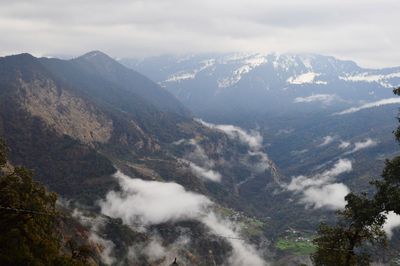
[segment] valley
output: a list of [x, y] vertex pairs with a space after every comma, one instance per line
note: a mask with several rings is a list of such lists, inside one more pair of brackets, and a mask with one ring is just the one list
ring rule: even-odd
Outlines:
[[[101, 247], [94, 261], [118, 265], [169, 265], [176, 257], [186, 265], [264, 265], [311, 264], [309, 256], [316, 249], [312, 242], [320, 221], [334, 221], [334, 211], [345, 206], [344, 196], [351, 191], [361, 192], [370, 190], [368, 182], [379, 177], [386, 159], [399, 154], [392, 132], [396, 127], [397, 107], [391, 88], [400, 84], [398, 69], [368, 70], [358, 67], [355, 63], [322, 56], [268, 55], [218, 55], [215, 59], [202, 55], [178, 59], [152, 58], [137, 61], [125, 59], [116, 60], [99, 51], [93, 51], [73, 59], [39, 58], [24, 54], [0, 58], [0, 135], [9, 147], [9, 156], [11, 165], [23, 165], [33, 170], [35, 179], [60, 195], [60, 203], [90, 234], [89, 240]], [[392, 250], [400, 238], [396, 233], [391, 240]]]

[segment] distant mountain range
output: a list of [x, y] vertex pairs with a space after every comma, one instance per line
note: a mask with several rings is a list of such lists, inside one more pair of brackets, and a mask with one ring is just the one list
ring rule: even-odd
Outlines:
[[121, 63], [144, 74], [152, 79], [172, 93], [197, 115], [208, 115], [212, 113], [226, 113], [235, 114], [243, 112], [252, 113], [263, 113], [267, 112], [282, 113], [295, 111], [300, 112], [306, 112], [321, 108], [335, 110], [392, 97], [391, 89], [400, 84], [400, 67], [377, 69], [365, 69], [353, 62], [340, 60], [333, 57], [313, 54], [244, 54], [233, 53], [229, 54], [212, 54], [181, 56], [163, 56], [140, 59], [120, 59]]
[[[266, 261], [279, 261], [280, 265], [310, 263], [308, 255], [314, 249], [310, 242], [320, 220], [330, 220], [334, 210], [344, 205], [343, 195], [351, 189], [356, 191], [368, 189], [369, 176], [379, 174], [385, 158], [397, 153], [390, 131], [395, 127], [398, 99], [392, 96], [391, 87], [400, 83], [400, 68], [373, 70], [362, 69], [352, 62], [316, 55], [272, 55], [249, 54], [197, 55], [186, 57], [164, 56], [140, 60], [122, 59], [118, 61], [99, 51], [94, 51], [73, 59], [39, 58], [24, 54], [0, 58], [0, 137], [8, 143], [11, 163], [33, 169], [35, 179], [61, 195], [63, 203], [92, 234], [91, 239], [99, 243], [102, 262], [107, 264], [118, 263], [125, 265], [166, 265], [176, 257], [188, 265], [243, 265], [249, 261], [253, 265], [264, 265]], [[308, 179], [319, 185], [307, 185]]]

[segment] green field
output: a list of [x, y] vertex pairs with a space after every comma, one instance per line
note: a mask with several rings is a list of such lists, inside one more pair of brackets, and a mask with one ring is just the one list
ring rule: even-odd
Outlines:
[[281, 239], [275, 245], [277, 249], [286, 251], [290, 251], [298, 255], [307, 255], [312, 253], [315, 252], [316, 248], [314, 244], [305, 240], [293, 240]]

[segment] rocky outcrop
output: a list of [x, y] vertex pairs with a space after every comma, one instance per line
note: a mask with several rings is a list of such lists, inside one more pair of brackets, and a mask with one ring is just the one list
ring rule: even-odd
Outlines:
[[19, 79], [20, 90], [19, 97], [23, 108], [34, 116], [39, 117], [56, 130], [60, 134], [68, 135], [85, 143], [99, 142], [104, 143], [110, 139], [113, 131], [113, 122], [109, 118], [83, 99], [78, 97], [66, 90], [59, 89], [51, 79], [35, 80], [29, 82]]

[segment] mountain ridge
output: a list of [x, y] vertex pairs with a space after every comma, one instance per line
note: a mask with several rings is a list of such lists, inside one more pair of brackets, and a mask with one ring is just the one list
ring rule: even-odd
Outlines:
[[[333, 57], [314, 54], [259, 54], [255, 53], [235, 54], [227, 54], [196, 54], [188, 57], [170, 56], [151, 57], [138, 60], [132, 59], [120, 59], [120, 62], [147, 75], [171, 92], [198, 116], [212, 117], [212, 113], [228, 113], [232, 115], [248, 111], [259, 114], [266, 113], [291, 112], [299, 108], [301, 112], [310, 112], [320, 109], [338, 110], [356, 104], [361, 101], [372, 101], [392, 97], [390, 88], [400, 84], [400, 67], [377, 69], [362, 68], [352, 61], [346, 60], [340, 60]], [[322, 95], [318, 98], [309, 98], [306, 104], [296, 99], [312, 97], [314, 95]]]

